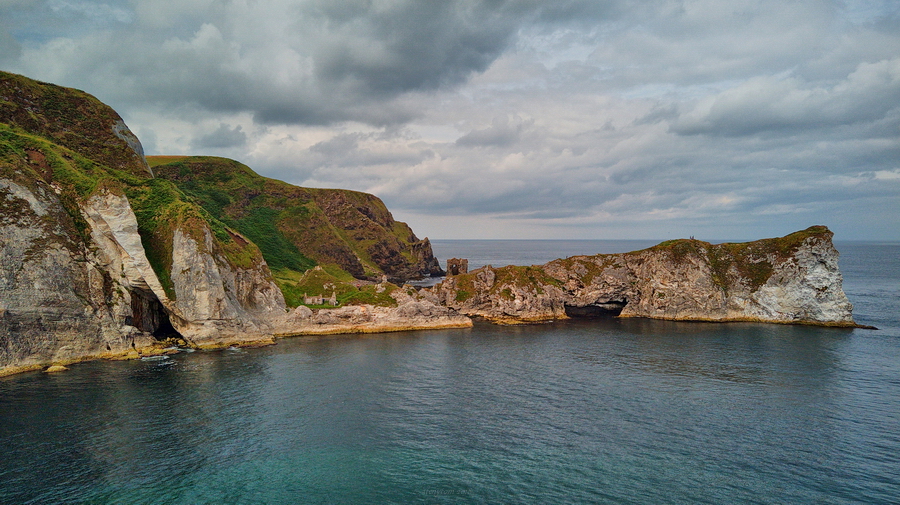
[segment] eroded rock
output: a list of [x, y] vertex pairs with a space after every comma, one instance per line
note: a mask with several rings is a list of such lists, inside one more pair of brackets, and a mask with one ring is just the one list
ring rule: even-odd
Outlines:
[[660, 319], [722, 321], [756, 321], [843, 326], [854, 326], [852, 306], [843, 291], [837, 251], [832, 244], [832, 233], [822, 225], [776, 239], [768, 239], [742, 244], [711, 244], [695, 240], [670, 241], [645, 250], [622, 254], [572, 257], [533, 267], [485, 267], [464, 275], [449, 277], [433, 288], [431, 296], [437, 302], [466, 314], [503, 322], [515, 322], [565, 318], [571, 315], [608, 314], [618, 311], [621, 317], [647, 317]]

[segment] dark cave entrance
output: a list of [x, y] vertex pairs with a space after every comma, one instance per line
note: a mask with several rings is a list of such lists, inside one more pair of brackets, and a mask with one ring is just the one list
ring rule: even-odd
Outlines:
[[182, 338], [180, 333], [172, 325], [168, 314], [162, 304], [154, 293], [139, 289], [132, 289], [131, 294], [132, 317], [126, 317], [125, 323], [134, 326], [140, 330], [151, 334], [158, 340], [165, 340], [169, 338]]
[[611, 318], [619, 316], [619, 315], [627, 304], [627, 301], [608, 301], [610, 302], [591, 304], [584, 306], [578, 306], [565, 304], [564, 308], [567, 316], [571, 318]]

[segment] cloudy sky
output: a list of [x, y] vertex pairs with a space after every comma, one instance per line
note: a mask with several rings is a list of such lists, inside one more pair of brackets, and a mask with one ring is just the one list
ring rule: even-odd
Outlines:
[[236, 158], [264, 175], [304, 186], [349, 188], [375, 193], [420, 235], [435, 238], [666, 238], [749, 239], [781, 235], [818, 223], [830, 226], [838, 239], [900, 240], [900, 2], [893, 0], [459, 0], [0, 0], [0, 69], [85, 90], [114, 107], [139, 136], [148, 154], [209, 154]]

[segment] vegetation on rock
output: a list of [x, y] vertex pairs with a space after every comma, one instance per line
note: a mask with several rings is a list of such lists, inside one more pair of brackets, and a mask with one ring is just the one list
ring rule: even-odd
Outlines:
[[406, 224], [395, 221], [381, 200], [369, 194], [346, 190], [303, 188], [260, 176], [244, 165], [229, 159], [199, 156], [187, 157], [151, 157], [147, 158], [158, 177], [168, 179], [212, 216], [256, 243], [275, 275], [275, 279], [291, 306], [296, 304], [298, 290], [296, 274], [305, 272], [317, 265], [336, 265], [357, 279], [377, 279], [384, 275], [395, 281], [442, 273], [432, 254], [427, 239], [420, 242]]
[[806, 229], [782, 237], [763, 239], [751, 242], [714, 244], [693, 239], [683, 239], [666, 241], [649, 249], [655, 251], [665, 251], [677, 262], [682, 262], [689, 255], [704, 259], [709, 263], [714, 283], [724, 290], [735, 282], [743, 282], [751, 291], [755, 291], [771, 277], [775, 265], [789, 257], [809, 238], [830, 240], [833, 234], [826, 226], [813, 226]]
[[171, 181], [153, 178], [137, 142], [130, 141], [120, 117], [109, 107], [84, 92], [36, 81], [0, 71], [0, 165], [4, 171], [18, 170], [21, 179], [43, 183], [54, 189], [71, 217], [76, 233], [85, 248], [90, 242], [86, 223], [81, 213], [82, 204], [96, 194], [108, 192], [127, 196], [138, 222], [138, 228], [146, 254], [167, 295], [174, 300], [175, 294], [171, 279], [172, 238], [175, 229], [180, 229], [200, 241], [204, 227], [212, 231], [217, 249], [223, 252], [224, 260], [234, 267], [248, 268], [260, 262], [262, 257], [256, 245], [242, 237], [189, 198]]
[[334, 295], [337, 302], [337, 306], [366, 304], [387, 307], [397, 306], [396, 300], [389, 295], [400, 288], [393, 284], [387, 283], [381, 283], [377, 284], [358, 280], [336, 265], [316, 266], [302, 274], [288, 270], [281, 270], [275, 272], [275, 280], [282, 288], [286, 301], [289, 306], [307, 305], [314, 308], [334, 308], [335, 306], [326, 304], [318, 305], [305, 303], [303, 298], [320, 296], [327, 299]]
[[124, 125], [121, 118], [115, 111], [92, 96], [82, 91], [37, 81], [15, 74], [0, 71], [0, 122], [32, 135], [39, 136], [110, 168], [145, 177], [151, 175], [136, 137]]

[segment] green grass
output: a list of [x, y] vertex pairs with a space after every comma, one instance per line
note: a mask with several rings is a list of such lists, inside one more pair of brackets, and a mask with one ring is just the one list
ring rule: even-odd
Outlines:
[[387, 273], [384, 268], [395, 268], [395, 259], [400, 258], [400, 271], [418, 263], [413, 247], [418, 240], [406, 224], [395, 221], [381, 200], [369, 194], [354, 191], [297, 187], [277, 180], [262, 177], [243, 164], [225, 158], [168, 156], [147, 158], [158, 177], [169, 179], [213, 216], [257, 243], [268, 263], [275, 269], [288, 268], [303, 272], [318, 264], [335, 264], [358, 278], [376, 279]]
[[690, 239], [669, 240], [654, 246], [650, 250], [666, 251], [677, 262], [685, 262], [688, 256], [694, 256], [700, 259], [706, 259], [710, 267], [712, 278], [716, 286], [725, 291], [735, 283], [742, 282], [752, 291], [756, 291], [768, 281], [774, 271], [774, 265], [790, 257], [809, 238], [829, 238], [833, 235], [825, 226], [813, 226], [783, 237], [763, 239], [751, 242], [713, 244], [697, 240]]
[[[321, 296], [328, 297], [335, 294], [340, 306], [349, 305], [369, 304], [379, 306], [397, 306], [396, 300], [389, 295], [399, 288], [390, 284], [381, 286], [372, 284], [357, 286], [358, 281], [336, 265], [327, 265], [309, 270], [302, 274], [292, 270], [286, 269], [277, 270], [273, 272], [275, 281], [284, 295], [288, 306], [293, 307], [304, 305], [303, 296]], [[312, 308], [335, 308], [330, 306], [307, 305]]]
[[270, 267], [276, 269], [290, 269], [302, 272], [314, 267], [316, 263], [302, 254], [296, 246], [288, 240], [278, 229], [276, 225], [280, 213], [274, 209], [263, 207], [248, 209], [245, 215], [238, 219], [229, 220], [229, 224], [241, 232], [249, 239], [258, 245]]

